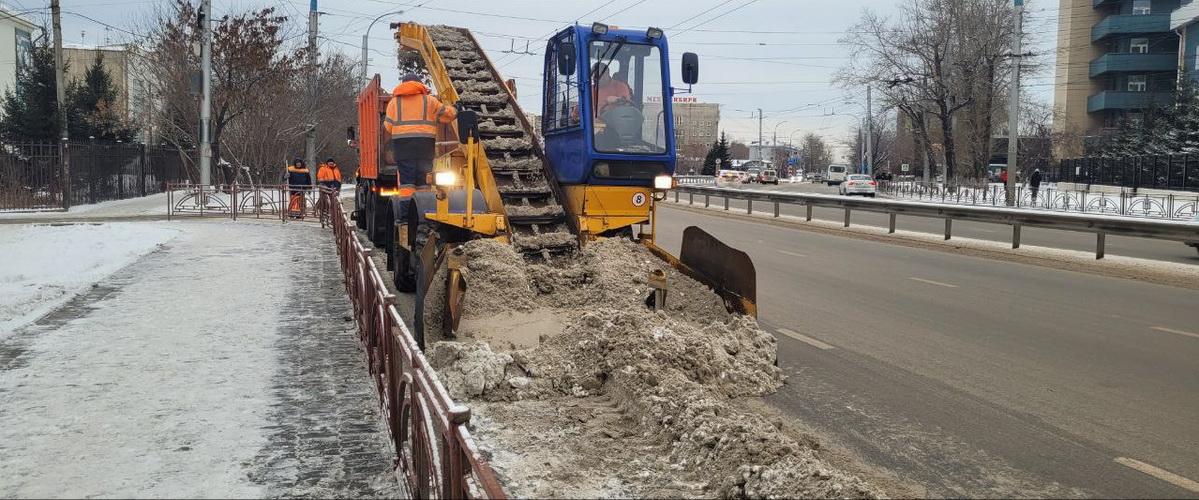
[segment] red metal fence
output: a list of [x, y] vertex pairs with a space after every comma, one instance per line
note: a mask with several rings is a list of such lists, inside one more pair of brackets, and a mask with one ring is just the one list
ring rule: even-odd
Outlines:
[[466, 426], [470, 418], [469, 408], [453, 401], [428, 363], [395, 307], [395, 296], [389, 293], [383, 276], [371, 258], [374, 249], [364, 247], [356, 236], [353, 224], [339, 203], [333, 203], [331, 217], [347, 291], [352, 300], [362, 342], [369, 357], [369, 368], [376, 385], [396, 452], [397, 467], [405, 479], [410, 493], [415, 498], [506, 498], [505, 494], [494, 472], [481, 456]]

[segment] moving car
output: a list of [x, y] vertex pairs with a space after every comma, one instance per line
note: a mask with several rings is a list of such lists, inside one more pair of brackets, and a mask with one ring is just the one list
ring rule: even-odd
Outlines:
[[776, 171], [771, 169], [764, 169], [758, 174], [757, 181], [762, 184], [772, 184], [779, 185], [779, 180]]
[[825, 181], [829, 186], [838, 185], [845, 181], [848, 169], [848, 165], [842, 164], [832, 164], [827, 167], [827, 172], [825, 177]]
[[757, 168], [749, 168], [746, 172], [746, 176], [744, 182], [748, 183], [752, 183], [757, 181], [759, 177], [761, 170]]
[[840, 195], [850, 195], [859, 194], [871, 197], [876, 197], [877, 182], [872, 179], [869, 175], [861, 174], [852, 174], [847, 176], [846, 181], [838, 186], [838, 191]]

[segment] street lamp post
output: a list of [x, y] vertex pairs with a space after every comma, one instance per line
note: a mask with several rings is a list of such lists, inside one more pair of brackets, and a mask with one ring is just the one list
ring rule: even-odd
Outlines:
[[368, 27], [362, 38], [361, 61], [361, 81], [364, 86], [368, 80], [368, 54], [369, 34], [374, 25], [384, 17], [391, 15], [396, 15], [403, 14], [405, 10], [398, 10], [381, 14], [372, 21]]

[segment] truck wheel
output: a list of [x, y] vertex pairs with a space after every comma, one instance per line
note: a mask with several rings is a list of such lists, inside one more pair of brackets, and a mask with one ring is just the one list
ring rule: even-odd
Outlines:
[[[365, 230], [367, 226], [365, 215], [363, 199], [365, 196], [365, 192], [355, 192], [355, 225], [360, 230]], [[360, 187], [356, 189], [362, 189]]]

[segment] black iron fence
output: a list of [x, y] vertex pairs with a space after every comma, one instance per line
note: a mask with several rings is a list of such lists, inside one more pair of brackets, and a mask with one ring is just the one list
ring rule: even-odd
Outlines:
[[[0, 144], [0, 211], [64, 209], [70, 206], [142, 196], [163, 192], [168, 183], [195, 182], [194, 152], [180, 153], [176, 148], [129, 143], [112, 143], [85, 141], [66, 144], [48, 143]], [[64, 150], [70, 160], [70, 175], [65, 175], [66, 169], [62, 161]]]
[[1135, 189], [1142, 188], [1199, 191], [1199, 154], [1181, 154], [1177, 155], [1166, 155], [1114, 158], [1092, 157], [1061, 160], [1056, 177], [1058, 182], [1072, 182], [1082, 184], [1094, 184], [1126, 187]]

